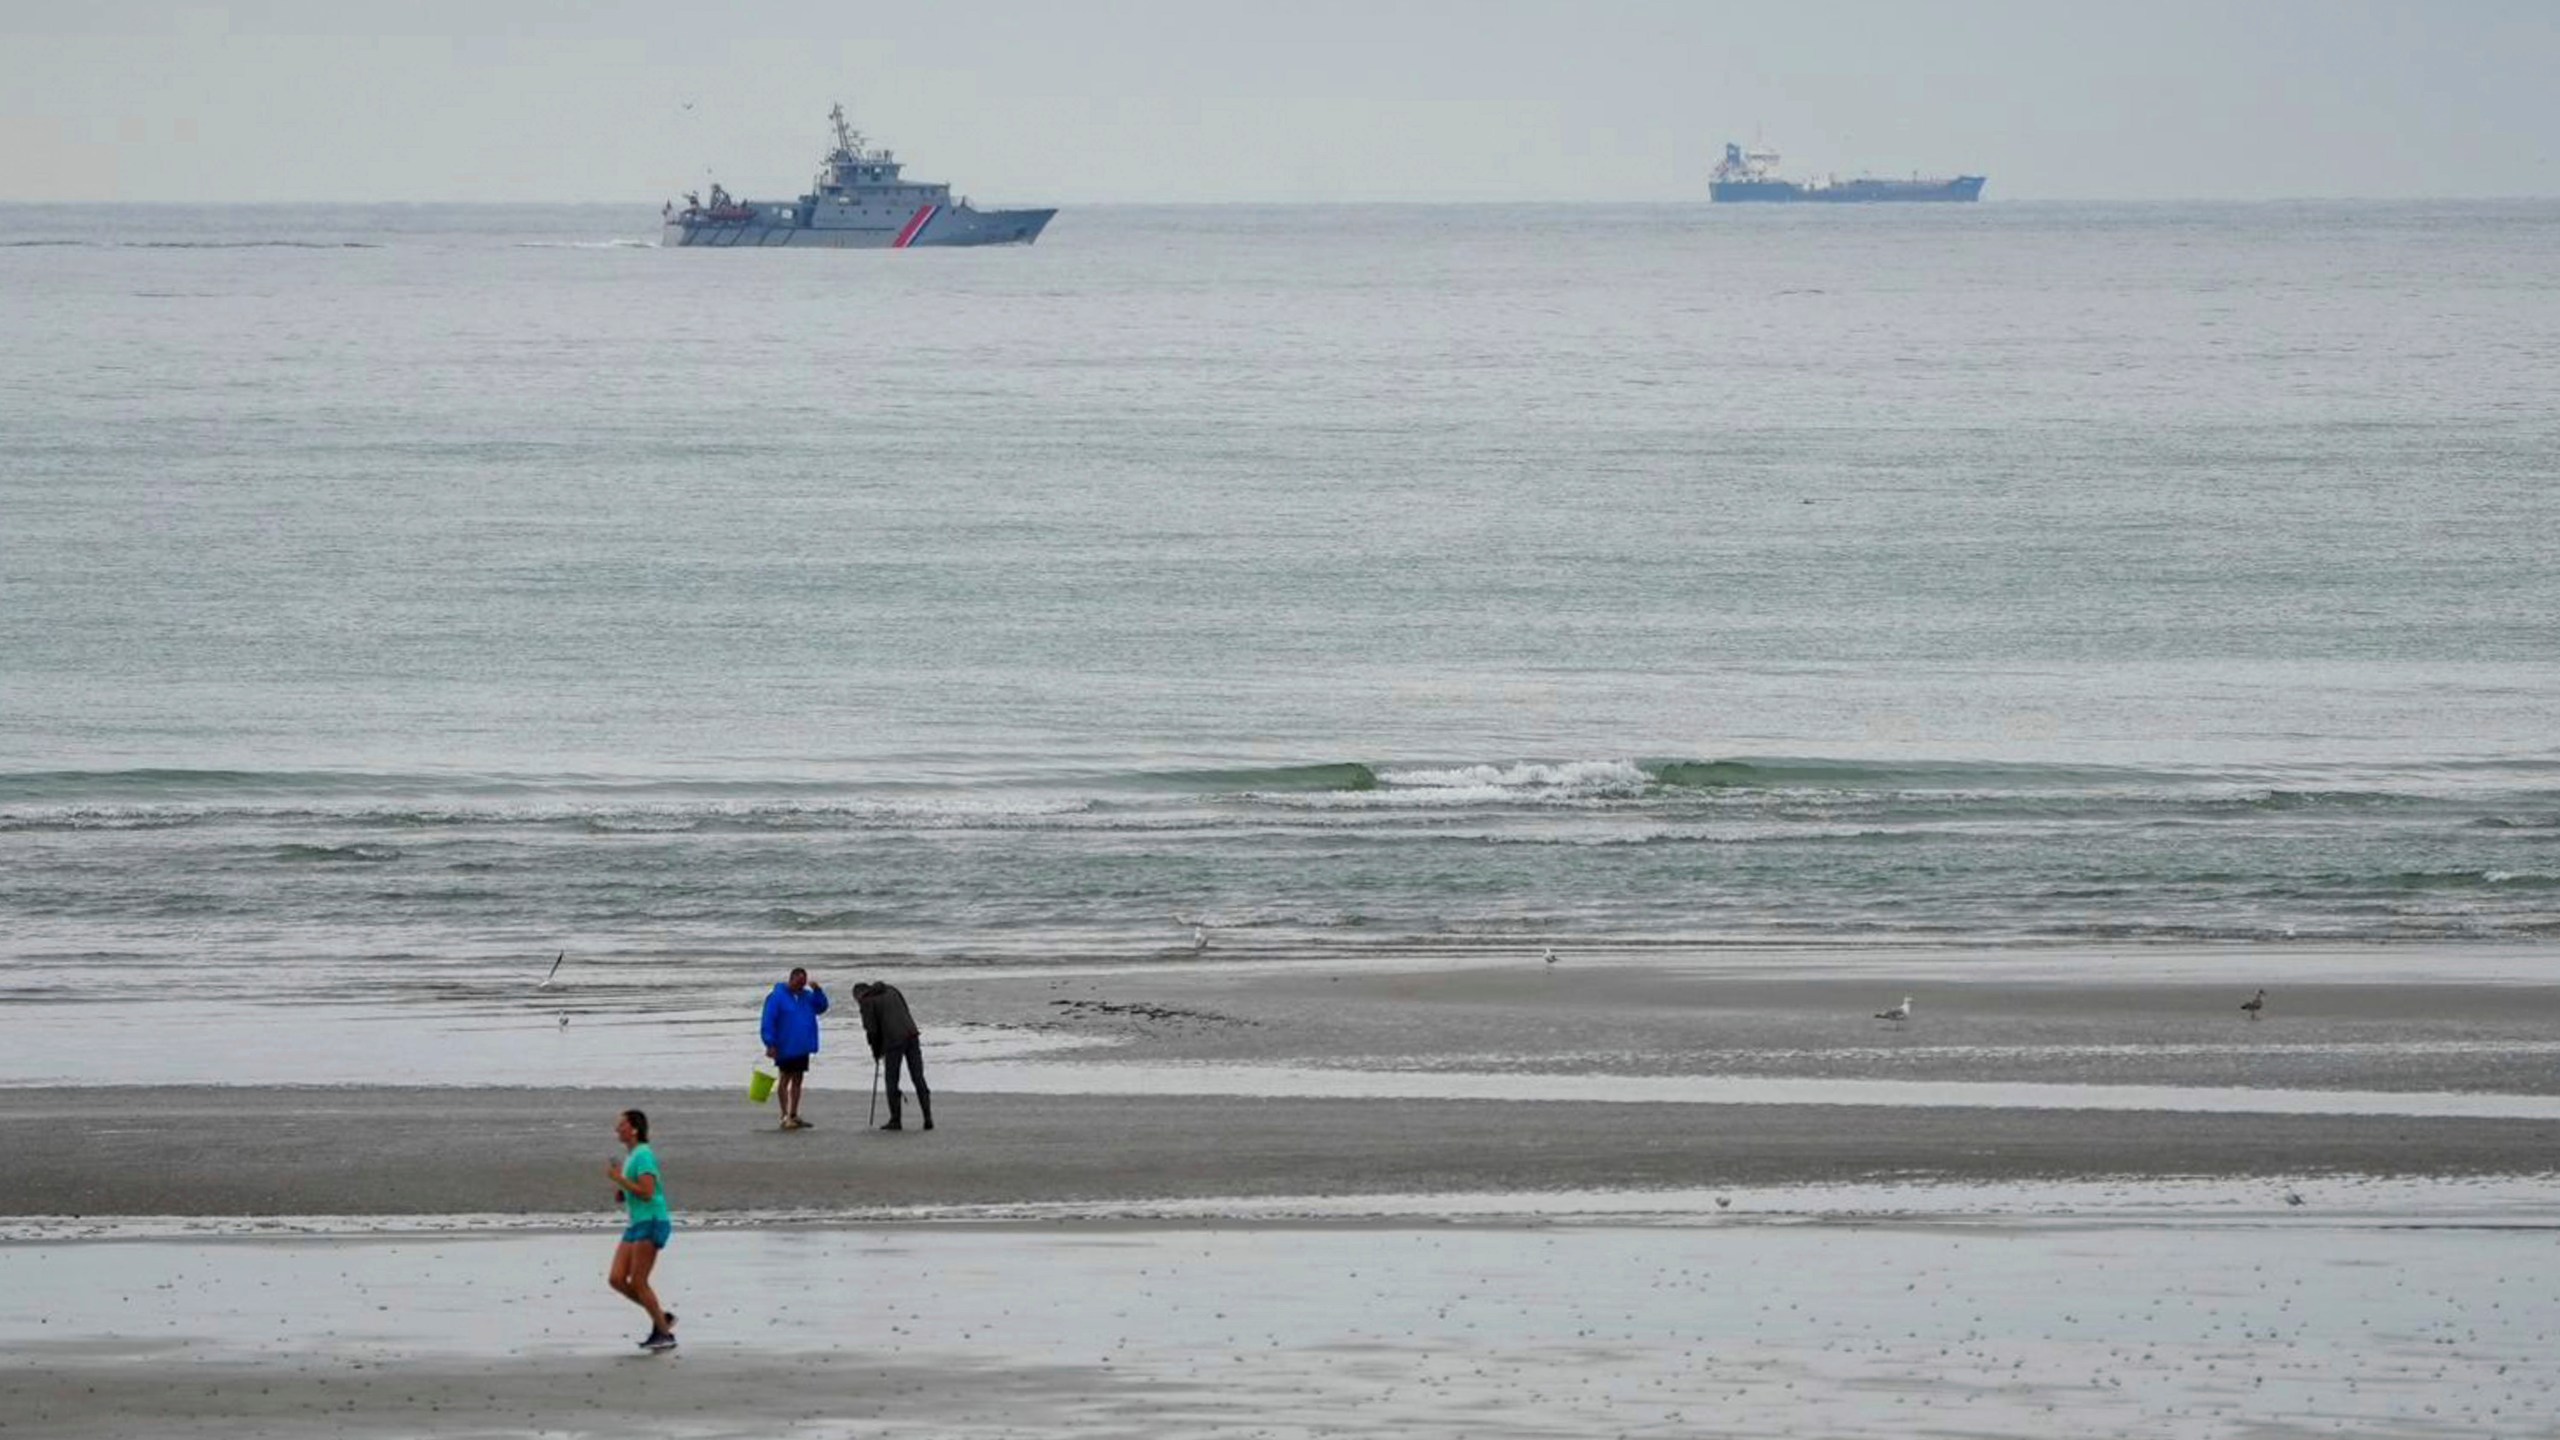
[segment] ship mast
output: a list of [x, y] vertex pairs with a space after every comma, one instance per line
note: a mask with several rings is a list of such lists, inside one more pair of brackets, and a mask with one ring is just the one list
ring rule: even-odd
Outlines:
[[829, 116], [836, 139], [839, 154], [858, 157], [861, 138], [858, 133], [851, 130], [841, 103], [837, 102], [831, 109]]

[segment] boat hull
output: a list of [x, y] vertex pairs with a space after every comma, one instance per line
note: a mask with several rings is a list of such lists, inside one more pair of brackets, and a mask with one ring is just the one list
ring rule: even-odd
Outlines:
[[1982, 176], [1961, 176], [1943, 180], [1886, 180], [1860, 179], [1810, 186], [1782, 180], [1739, 180], [1710, 182], [1710, 198], [1717, 203], [1970, 203], [1978, 200], [1987, 178]]
[[804, 224], [791, 206], [757, 207], [743, 219], [714, 219], [690, 213], [676, 213], [663, 224], [660, 244], [664, 247], [892, 249], [1034, 243], [1056, 213], [1055, 209], [980, 210], [953, 206], [928, 206], [894, 224]]

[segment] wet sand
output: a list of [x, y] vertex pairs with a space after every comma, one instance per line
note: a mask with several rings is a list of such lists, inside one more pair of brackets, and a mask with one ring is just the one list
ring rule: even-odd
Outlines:
[[[0, 1430], [10, 1437], [654, 1433], [685, 1436], [1510, 1434], [2499, 1435], [2554, 1406], [2560, 1115], [2551, 1114], [2560, 995], [2535, 955], [2498, 978], [2422, 984], [2340, 963], [2285, 978], [2263, 1022], [2243, 1018], [2216, 956], [2184, 956], [2189, 970], [2081, 984], [2038, 967], [1770, 975], [1747, 966], [1446, 965], [1375, 974], [1307, 964], [918, 977], [904, 985], [927, 1023], [1038, 1043], [968, 1047], [935, 1070], [937, 1131], [868, 1129], [865, 1063], [824, 1058], [805, 1107], [819, 1129], [785, 1134], [731, 1087], [113, 1086], [0, 1089]], [[617, 1107], [648, 1108], [683, 1224], [661, 1274], [686, 1321], [685, 1349], [662, 1361], [629, 1350], [637, 1316], [599, 1284], [615, 1221], [600, 1175]], [[555, 1058], [549, 1017], [487, 1007], [483, 1040]], [[2420, 1113], [2449, 1099], [2512, 1107], [2507, 1119]], [[735, 1038], [703, 1041], [704, 1074], [729, 1074]], [[1919, 1000], [1909, 1025], [1871, 1017], [1906, 992]], [[1775, 1083], [1794, 1103], [1731, 1103]]]
[[[1971, 955], [1904, 960], [1883, 974], [1772, 974], [1752, 964], [1477, 963], [1352, 972], [1320, 964], [1198, 965], [915, 979], [907, 987], [930, 1032], [942, 1024], [1074, 1049], [934, 1064], [938, 1131], [869, 1131], [868, 1063], [842, 1025], [811, 1080], [808, 1132], [784, 1134], [738, 1090], [321, 1086], [0, 1088], [0, 1215], [588, 1214], [609, 1197], [595, 1179], [618, 1106], [646, 1107], [683, 1204], [691, 1212], [1808, 1183], [2325, 1174], [2436, 1177], [2545, 1173], [2560, 1159], [2560, 984], [2359, 978], [2360, 956], [2286, 961], [2264, 1021], [2243, 1017], [2224, 971], [2266, 973], [2275, 964], [2212, 954], [2158, 957], [2101, 985], [2066, 979], [2086, 958], [2027, 954], [1992, 966]], [[2356, 1096], [2511, 1100], [2512, 1118], [2274, 1112], [2334, 1094], [2349, 1111]], [[1908, 993], [1917, 999], [1908, 1025], [1874, 1020], [1873, 1008]], [[1811, 1103], [1747, 1103], [1777, 1080]], [[512, 1043], [537, 1058], [553, 1037], [542, 1024]], [[2196, 1086], [2186, 1111], [2142, 1087]], [[2499, 958], [2530, 978], [2541, 955]]]
[[865, 1131], [861, 1095], [815, 1089], [805, 1107], [818, 1129], [777, 1133], [766, 1110], [704, 1092], [613, 1094], [590, 1091], [0, 1092], [0, 1215], [329, 1215], [602, 1213], [611, 1194], [599, 1177], [617, 1105], [647, 1108], [672, 1189], [686, 1213], [1270, 1196], [1734, 1186], [1878, 1180], [1987, 1182], [2103, 1176], [2272, 1176], [2327, 1173], [2441, 1177], [2540, 1172], [2560, 1158], [2560, 1122], [1813, 1106], [1710, 1106], [945, 1094], [934, 1133]]
[[[1121, 1040], [1130, 1059], [1630, 1075], [1726, 1075], [2163, 1085], [2560, 1092], [2560, 950], [2498, 951], [2497, 981], [2468, 977], [2475, 958], [2375, 949], [2360, 952], [2176, 951], [2123, 957], [2078, 951], [1940, 952], [1866, 957], [1702, 952], [1656, 957], [1573, 954], [1551, 966], [1524, 952], [1497, 963], [1365, 968], [1309, 962], [1267, 967], [1180, 966], [1057, 978], [957, 979], [944, 988], [967, 1017]], [[1909, 1024], [1879, 1023], [1874, 1014], [1909, 996], [1915, 1007]], [[2238, 1007], [2262, 986], [2272, 991], [2264, 1019], [2252, 1022]], [[2436, 962], [2459, 979], [2416, 978]]]
[[608, 1236], [0, 1246], [0, 1419], [12, 1436], [552, 1436], [644, 1433], [679, 1437], [1014, 1436], [1683, 1435], [2244, 1437], [2542, 1434], [2556, 1400], [2548, 1345], [2560, 1326], [2548, 1231], [2253, 1215], [2214, 1225], [2081, 1216], [2065, 1222], [1462, 1226], [772, 1228], [681, 1234], [659, 1269], [685, 1343], [667, 1358], [636, 1352], [637, 1313], [600, 1284]]

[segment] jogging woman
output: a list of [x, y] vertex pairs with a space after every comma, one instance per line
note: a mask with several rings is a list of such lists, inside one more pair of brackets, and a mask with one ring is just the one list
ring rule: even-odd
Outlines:
[[663, 1309], [649, 1280], [660, 1253], [670, 1240], [672, 1228], [668, 1198], [656, 1158], [648, 1142], [648, 1119], [643, 1111], [632, 1109], [621, 1111], [615, 1132], [627, 1152], [620, 1164], [609, 1160], [605, 1169], [626, 1209], [626, 1227], [616, 1249], [609, 1280], [613, 1289], [644, 1309], [651, 1319], [651, 1330], [641, 1347], [655, 1351], [674, 1348], [676, 1315]]

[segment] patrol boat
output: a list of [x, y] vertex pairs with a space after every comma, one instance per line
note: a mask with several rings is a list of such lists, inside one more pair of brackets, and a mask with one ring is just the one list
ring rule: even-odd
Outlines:
[[869, 149], [864, 135], [850, 127], [840, 103], [830, 110], [835, 143], [814, 180], [812, 192], [790, 201], [740, 201], [715, 182], [707, 203], [696, 193], [688, 193], [681, 209], [671, 202], [662, 209], [662, 246], [758, 247], [795, 245], [835, 248], [896, 248], [1033, 243], [1056, 213], [1055, 209], [978, 210], [965, 197], [953, 202], [948, 185], [902, 179], [902, 165], [887, 148]]

